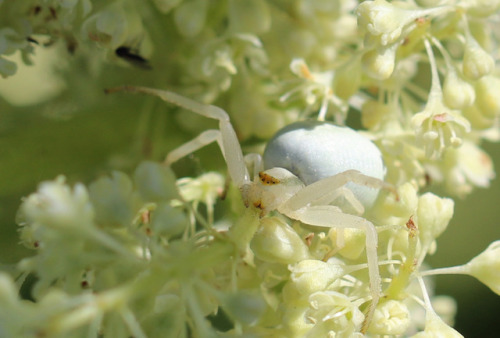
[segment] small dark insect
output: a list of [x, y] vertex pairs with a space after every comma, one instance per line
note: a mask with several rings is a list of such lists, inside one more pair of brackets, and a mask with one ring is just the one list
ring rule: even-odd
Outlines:
[[49, 9], [52, 19], [57, 19], [57, 12], [55, 8], [51, 7], [49, 7]]
[[48, 39], [43, 40], [43, 37], [41, 41], [30, 36], [29, 36], [25, 38], [28, 42], [41, 46], [45, 47], [49, 47], [53, 45], [56, 40], [54, 37], [47, 40]]
[[116, 48], [115, 52], [117, 56], [125, 60], [135, 66], [145, 69], [151, 69], [151, 67], [148, 61], [144, 58], [139, 55], [135, 52], [129, 47], [123, 46]]
[[34, 15], [38, 15], [42, 9], [42, 7], [40, 6], [35, 6], [33, 9], [33, 13]]
[[26, 38], [28, 42], [35, 43], [33, 44], [39, 45], [39, 42], [35, 39], [29, 36]]
[[66, 36], [66, 43], [67, 51], [72, 55], [74, 54], [78, 46], [78, 43], [74, 37], [70, 36]]

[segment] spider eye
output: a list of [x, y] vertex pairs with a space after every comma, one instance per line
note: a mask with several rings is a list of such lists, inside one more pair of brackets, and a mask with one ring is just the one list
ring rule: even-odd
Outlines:
[[279, 184], [280, 182], [280, 180], [264, 172], [259, 172], [259, 177], [261, 181], [264, 185], [272, 185]]

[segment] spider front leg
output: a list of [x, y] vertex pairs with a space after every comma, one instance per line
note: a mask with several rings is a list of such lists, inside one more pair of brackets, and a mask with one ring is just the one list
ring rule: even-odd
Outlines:
[[[366, 235], [366, 251], [372, 301], [367, 311], [361, 331], [364, 334], [368, 328], [381, 295], [381, 279], [378, 264], [378, 258], [377, 251], [378, 239], [377, 232], [374, 225], [367, 220], [361, 217], [344, 213], [337, 206], [327, 205], [332, 201], [328, 198], [334, 199], [338, 194], [339, 189], [349, 182], [374, 188], [383, 188], [395, 191], [393, 187], [386, 183], [378, 179], [364, 175], [357, 171], [353, 170], [349, 170], [344, 172], [321, 180], [307, 186], [299, 191], [282, 205], [277, 210], [289, 217], [310, 225], [342, 229], [349, 228], [363, 229]], [[325, 204], [318, 206], [318, 201]], [[350, 198], [354, 198], [349, 193]]]
[[361, 332], [365, 333], [368, 328], [381, 295], [381, 279], [378, 264], [377, 248], [378, 238], [376, 230], [372, 223], [361, 217], [343, 213], [334, 206], [325, 205], [327, 206], [307, 206], [286, 215], [307, 224], [317, 226], [333, 228], [355, 228], [364, 230], [366, 235], [366, 251], [372, 301], [366, 313], [365, 319], [362, 326]]
[[175, 149], [169, 152], [166, 157], [164, 163], [168, 166], [176, 162], [182, 158], [187, 156], [209, 144], [216, 141], [223, 153], [223, 145], [221, 139], [221, 134], [219, 130], [210, 129], [205, 131], [200, 134], [195, 138], [181, 145]]
[[245, 162], [247, 166], [247, 168], [250, 168], [252, 172], [253, 177], [253, 181], [257, 180], [260, 172], [264, 170], [263, 162], [262, 157], [260, 154], [254, 153], [250, 153], [246, 155], [245, 156]]
[[142, 93], [158, 97], [165, 101], [173, 104], [208, 118], [219, 120], [219, 131], [215, 130], [207, 130], [191, 141], [187, 142], [171, 152], [167, 157], [167, 162], [171, 163], [199, 149], [212, 142], [217, 141], [220, 147], [227, 164], [229, 174], [234, 183], [241, 189], [250, 183], [249, 175], [244, 160], [241, 148], [235, 132], [230, 122], [228, 114], [221, 108], [211, 105], [202, 104], [193, 100], [170, 91], [142, 87], [126, 86], [106, 89], [105, 93], [112, 93], [121, 91], [135, 93]]
[[307, 205], [312, 203], [317, 205], [319, 201], [325, 204], [332, 202], [337, 195], [337, 190], [350, 182], [360, 185], [375, 189], [384, 189], [389, 191], [397, 197], [398, 195], [396, 190], [392, 185], [381, 180], [370, 176], [365, 175], [356, 170], [347, 170], [340, 173], [320, 180], [310, 184], [298, 192], [281, 207], [291, 210], [297, 210]]

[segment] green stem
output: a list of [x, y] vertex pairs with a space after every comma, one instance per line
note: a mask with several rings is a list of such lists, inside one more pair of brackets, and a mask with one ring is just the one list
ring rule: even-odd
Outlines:
[[408, 255], [403, 263], [400, 267], [398, 274], [392, 279], [391, 283], [385, 292], [386, 298], [391, 299], [399, 299], [403, 293], [403, 291], [409, 283], [411, 275], [414, 271], [416, 266], [415, 261], [418, 238], [418, 231], [413, 222], [412, 218], [406, 223], [409, 230], [408, 239], [409, 246], [408, 251]]
[[425, 276], [437, 275], [454, 274], [468, 274], [466, 270], [466, 266], [465, 265], [461, 265], [459, 266], [440, 268], [425, 271], [420, 273], [420, 276], [424, 277]]

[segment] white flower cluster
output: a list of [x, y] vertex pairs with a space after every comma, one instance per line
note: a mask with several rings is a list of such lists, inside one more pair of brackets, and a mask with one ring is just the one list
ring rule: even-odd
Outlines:
[[[22, 242], [37, 253], [17, 264], [23, 280], [30, 272], [38, 278], [31, 293], [36, 303], [19, 299], [13, 279], [5, 273], [0, 274], [0, 336], [165, 337], [267, 336], [284, 337], [429, 336], [461, 337], [451, 326], [455, 309], [451, 299], [439, 310], [423, 277], [443, 273], [470, 274], [500, 294], [498, 240], [464, 266], [427, 270], [424, 260], [437, 249], [437, 238], [445, 231], [453, 215], [454, 201], [423, 190], [442, 185], [453, 196], [464, 197], [476, 187], [488, 187], [494, 173], [491, 159], [481, 147], [481, 141], [499, 141], [500, 79], [494, 52], [498, 47], [494, 20], [500, 1], [385, 1], [358, 1], [172, 0], [135, 1], [131, 0], [0, 1], [0, 75], [15, 76], [16, 64], [4, 57], [20, 50], [27, 64], [34, 45], [64, 44], [65, 57], [92, 59], [96, 69], [107, 63], [152, 71], [146, 81], [227, 109], [239, 139], [257, 150], [280, 128], [293, 121], [312, 117], [341, 125], [356, 120], [381, 151], [387, 168], [386, 180], [398, 193], [381, 191], [374, 207], [362, 215], [376, 226], [378, 234], [378, 260], [383, 294], [370, 319], [372, 294], [365, 251], [366, 236], [362, 230], [310, 227], [276, 213], [263, 218], [254, 207], [245, 208], [238, 190], [228, 184], [220, 172], [208, 172], [197, 177], [176, 179], [169, 167], [149, 162], [141, 163], [131, 178], [120, 171], [89, 184], [70, 187], [63, 177], [41, 184], [37, 192], [24, 199], [19, 214]], [[192, 129], [206, 129], [205, 123], [190, 122]]]

